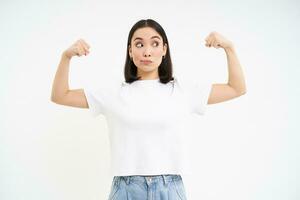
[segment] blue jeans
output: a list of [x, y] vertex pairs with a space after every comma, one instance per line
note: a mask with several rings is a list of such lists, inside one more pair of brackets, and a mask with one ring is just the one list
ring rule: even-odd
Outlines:
[[186, 192], [184, 186], [181, 176], [176, 174], [162, 174], [164, 175], [144, 176], [140, 175], [128, 176], [114, 176], [112, 183], [110, 192], [108, 200], [187, 200], [186, 196]]

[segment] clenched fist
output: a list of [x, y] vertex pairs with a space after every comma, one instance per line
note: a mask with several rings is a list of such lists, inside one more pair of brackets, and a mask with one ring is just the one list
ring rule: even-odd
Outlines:
[[221, 47], [224, 48], [224, 49], [233, 47], [233, 43], [217, 32], [215, 31], [212, 32], [205, 38], [206, 44], [204, 44], [208, 47], [210, 47], [212, 46], [217, 49]]
[[76, 55], [80, 57], [80, 56], [85, 55], [85, 56], [89, 53], [89, 49], [90, 47], [83, 39], [79, 39], [66, 50], [65, 49], [64, 54], [69, 58], [71, 58]]

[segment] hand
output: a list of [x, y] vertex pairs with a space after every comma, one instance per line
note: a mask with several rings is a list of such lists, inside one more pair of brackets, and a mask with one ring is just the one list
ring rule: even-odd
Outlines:
[[69, 58], [71, 58], [76, 55], [80, 57], [80, 56], [85, 55], [85, 56], [89, 53], [89, 49], [90, 47], [83, 39], [79, 39], [66, 50], [65, 49], [64, 54]]
[[233, 43], [217, 32], [215, 31], [212, 32], [207, 36], [205, 40], [206, 42], [205, 46], [210, 47], [212, 46], [218, 49], [219, 47], [220, 49], [220, 47], [224, 49], [231, 48], [233, 47]]

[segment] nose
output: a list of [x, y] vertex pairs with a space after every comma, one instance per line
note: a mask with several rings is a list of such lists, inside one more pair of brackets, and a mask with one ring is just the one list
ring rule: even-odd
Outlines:
[[144, 57], [148, 57], [151, 56], [151, 49], [149, 48], [145, 48], [144, 53]]

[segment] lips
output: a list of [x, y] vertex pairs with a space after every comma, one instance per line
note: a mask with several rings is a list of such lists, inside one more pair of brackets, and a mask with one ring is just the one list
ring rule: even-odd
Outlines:
[[153, 62], [150, 60], [141, 60], [141, 62], [145, 64], [149, 64]]

